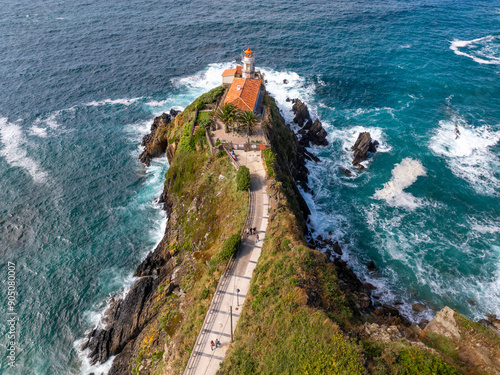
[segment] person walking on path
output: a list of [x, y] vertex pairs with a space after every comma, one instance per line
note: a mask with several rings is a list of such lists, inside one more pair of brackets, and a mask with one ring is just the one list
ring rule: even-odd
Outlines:
[[213, 340], [211, 340], [210, 344], [212, 352], [214, 350], [215, 344]]
[[248, 229], [246, 230], [249, 230], [251, 236], [253, 233], [252, 232], [252, 228], [251, 227]]
[[220, 345], [221, 344], [219, 340], [217, 338], [215, 341], [215, 348], [217, 349]]
[[256, 242], [260, 241], [259, 240], [259, 236], [257, 233], [256, 238]]
[[249, 230], [249, 228], [247, 228], [246, 231], [246, 237], [248, 237], [249, 233], [249, 231], [250, 233], [251, 235], [251, 233]]

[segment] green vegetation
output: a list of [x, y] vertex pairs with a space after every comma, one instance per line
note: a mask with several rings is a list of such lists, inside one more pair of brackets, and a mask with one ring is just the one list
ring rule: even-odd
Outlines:
[[274, 171], [274, 165], [276, 161], [276, 159], [272, 150], [270, 149], [264, 149], [262, 152], [263, 158], [266, 166], [267, 176], [271, 178], [275, 178], [276, 176], [275, 172]]
[[221, 107], [215, 112], [214, 117], [218, 119], [222, 122], [224, 123], [226, 133], [230, 132], [230, 131], [232, 127], [236, 121], [237, 117], [237, 110], [235, 106], [229, 103]]
[[[235, 333], [235, 341], [230, 347], [220, 369], [223, 374], [426, 374], [453, 375], [461, 373], [450, 366], [457, 356], [452, 345], [446, 338], [428, 335], [428, 345], [443, 353], [443, 358], [419, 347], [414, 347], [403, 341], [384, 343], [360, 340], [358, 335], [363, 319], [350, 295], [341, 290], [336, 267], [321, 253], [308, 247], [304, 234], [306, 228], [298, 200], [298, 191], [289, 170], [297, 162], [295, 138], [282, 120], [273, 99], [266, 94], [264, 100], [270, 115], [264, 119], [264, 127], [273, 148], [262, 151], [269, 181], [269, 194], [273, 195], [267, 230], [261, 253]], [[216, 88], [198, 99], [177, 116], [167, 135], [170, 144], [177, 143], [177, 149], [166, 176], [165, 186], [170, 206], [169, 231], [162, 250], [171, 254], [172, 266], [177, 267], [180, 287], [185, 294], [180, 298], [171, 293], [171, 281], [167, 280], [157, 288], [154, 308], [157, 314], [137, 339], [140, 344], [137, 357], [131, 365], [133, 373], [161, 375], [165, 373], [182, 374], [227, 261], [239, 249], [241, 242], [240, 233], [247, 213], [250, 176], [248, 168], [242, 167], [235, 171], [224, 151], [212, 156], [205, 144], [204, 116], [198, 118], [200, 128], [191, 136], [192, 123], [195, 109], [217, 100], [223, 92], [223, 88]], [[458, 323], [469, 329], [477, 328], [466, 320]]]
[[[169, 128], [168, 139], [172, 140], [171, 144], [177, 142], [177, 149], [167, 173], [165, 183], [172, 214], [169, 219], [174, 227], [169, 230], [163, 242], [164, 252], [170, 254], [172, 265], [179, 267], [180, 287], [186, 295], [182, 297], [182, 310], [180, 307], [181, 299], [172, 293], [169, 280], [158, 286], [153, 308], [157, 313], [157, 319], [152, 319], [137, 339], [137, 351], [138, 355], [130, 366], [134, 373], [145, 374], [182, 373], [202, 324], [203, 320], [220, 277], [224, 270], [225, 262], [210, 267], [205, 263], [210, 259], [228, 259], [239, 245], [239, 236], [233, 234], [240, 232], [246, 217], [248, 205], [248, 192], [237, 190], [236, 176], [237, 172], [226, 157], [221, 158], [211, 154], [206, 146], [205, 130], [202, 126], [190, 137], [193, 118], [185, 111], [175, 118], [173, 126]], [[224, 175], [226, 179], [219, 179], [218, 175]], [[168, 361], [169, 370], [164, 369]]]
[[248, 191], [250, 188], [251, 182], [250, 177], [250, 173], [249, 169], [245, 166], [240, 166], [237, 172], [236, 179], [237, 185], [237, 189], [241, 191]]
[[264, 101], [271, 116], [263, 120], [273, 148], [264, 150], [263, 154], [272, 193], [277, 199], [273, 200], [265, 239], [260, 257], [252, 278], [250, 290], [235, 333], [235, 340], [221, 365], [221, 374], [380, 374], [431, 374], [452, 375], [460, 373], [437, 356], [425, 350], [413, 348], [405, 342], [383, 343], [358, 340], [356, 335], [349, 336], [348, 332], [357, 332], [363, 321], [352, 297], [341, 290], [335, 265], [329, 262], [323, 254], [308, 247], [304, 237], [305, 227], [297, 199], [298, 192], [289, 171], [295, 160], [296, 144], [292, 134], [286, 127], [272, 98], [266, 95]]
[[238, 124], [241, 128], [246, 129], [246, 132], [248, 136], [252, 135], [253, 130], [255, 127], [258, 121], [257, 115], [256, 115], [251, 111], [238, 111], [236, 120]]
[[219, 86], [200, 96], [183, 111], [184, 116], [191, 115], [196, 109], [201, 110], [208, 104], [216, 102], [222, 95], [226, 89], [222, 86]]
[[239, 249], [241, 244], [241, 239], [239, 234], [234, 234], [225, 241], [220, 252], [219, 253], [215, 258], [215, 262], [217, 265], [224, 261], [226, 261], [230, 259]]
[[[305, 246], [303, 235], [298, 228], [295, 217], [290, 211], [272, 209], [262, 252], [253, 276], [249, 294], [235, 333], [235, 341], [222, 365], [223, 374], [360, 374], [365, 372], [359, 346], [345, 335], [339, 324], [348, 329], [356, 319], [349, 299], [341, 292], [333, 265], [327, 262], [324, 255]], [[311, 307], [311, 304], [325, 307], [324, 309]], [[317, 296], [318, 300], [311, 303], [312, 296]]]

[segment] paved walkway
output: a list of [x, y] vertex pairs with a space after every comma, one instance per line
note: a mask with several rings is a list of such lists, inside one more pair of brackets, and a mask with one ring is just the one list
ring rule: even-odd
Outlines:
[[262, 127], [259, 123], [253, 130], [253, 134], [250, 136], [248, 138], [244, 131], [239, 134], [235, 132], [225, 133], [224, 126], [220, 120], [215, 119], [218, 129], [212, 132], [213, 134], [212, 138], [214, 143], [218, 140], [225, 142], [231, 142], [234, 144], [243, 144], [248, 141], [256, 143], [266, 143], [266, 138], [263, 131]]
[[[231, 331], [230, 310], [232, 306], [232, 326], [234, 332], [250, 286], [250, 282], [259, 257], [267, 226], [269, 204], [265, 180], [265, 172], [259, 152], [253, 152], [235, 151], [239, 163], [246, 166], [250, 169], [251, 179], [249, 218], [250, 227], [256, 227], [260, 239], [256, 242], [256, 234], [243, 239], [241, 248], [228, 271], [221, 278], [202, 327], [183, 375], [215, 375], [219, 368], [219, 364], [224, 358], [231, 341]], [[210, 340], [220, 339], [221, 345], [216, 349], [211, 351]]]

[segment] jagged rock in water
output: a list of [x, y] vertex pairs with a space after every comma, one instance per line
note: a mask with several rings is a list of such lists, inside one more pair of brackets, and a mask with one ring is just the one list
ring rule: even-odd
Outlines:
[[90, 349], [89, 357], [92, 364], [103, 363], [111, 356], [118, 354], [129, 341], [135, 338], [150, 319], [152, 314], [146, 314], [144, 303], [150, 294], [155, 290], [153, 287], [154, 282], [152, 277], [144, 277], [137, 282], [123, 300], [110, 307], [106, 314], [112, 319], [112, 324], [104, 329], [96, 329], [89, 334], [87, 343], [83, 347], [83, 349]]
[[358, 165], [367, 158], [367, 153], [369, 152], [373, 153], [377, 151], [378, 141], [372, 141], [371, 136], [369, 132], [363, 132], [359, 134], [359, 135], [355, 143], [351, 148], [353, 152], [353, 160], [352, 165]]
[[328, 145], [328, 141], [326, 139], [327, 134], [323, 127], [322, 126], [321, 122], [317, 119], [316, 119], [310, 128], [308, 132], [308, 133], [309, 138], [313, 144], [317, 145], [321, 145], [325, 146]]
[[170, 112], [172, 114], [163, 113], [162, 115], [155, 118], [151, 127], [150, 133], [144, 136], [141, 144], [144, 146], [144, 151], [139, 155], [139, 160], [148, 166], [149, 166], [152, 158], [158, 157], [164, 153], [168, 145], [168, 140], [166, 135], [167, 131], [167, 125], [171, 122], [172, 118], [176, 116], [179, 112], [172, 109]]
[[295, 116], [293, 120], [293, 122], [297, 124], [301, 127], [304, 125], [304, 122], [311, 118], [310, 117], [310, 116], [307, 105], [300, 100], [298, 99], [294, 99], [292, 110]]
[[377, 270], [375, 263], [373, 261], [369, 261], [367, 265], [367, 269], [371, 272], [376, 272]]

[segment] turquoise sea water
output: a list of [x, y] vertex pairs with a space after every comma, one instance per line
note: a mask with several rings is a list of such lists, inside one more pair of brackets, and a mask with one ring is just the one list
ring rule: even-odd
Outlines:
[[[324, 161], [310, 166], [312, 194], [305, 195], [312, 209], [311, 224], [318, 234], [330, 234], [343, 245], [344, 254], [359, 276], [380, 287], [375, 293], [384, 302], [404, 301], [403, 310], [411, 320], [433, 316], [430, 311], [416, 317], [409, 306], [418, 300], [437, 309], [447, 304], [474, 319], [488, 312], [500, 314], [500, 1], [297, 1], [293, 2], [257, 1], [242, 8], [240, 2], [193, 1], [187, 4], [138, 0], [125, 2], [19, 1], [3, 1], [0, 16], [0, 224], [2, 300], [6, 301], [8, 261], [16, 263], [18, 331], [17, 370], [6, 370], [6, 340], [0, 341], [1, 374], [77, 374], [91, 371], [78, 347], [78, 342], [99, 320], [108, 298], [130, 287], [134, 268], [161, 237], [166, 219], [156, 203], [168, 165], [164, 157], [145, 169], [137, 160], [141, 137], [147, 132], [154, 116], [174, 106], [183, 107], [201, 93], [218, 84], [222, 70], [233, 65], [243, 48], [250, 46], [287, 121], [292, 121], [286, 97], [305, 99], [314, 117], [319, 116], [328, 132], [330, 146], [311, 149]], [[360, 131], [369, 131], [380, 143], [379, 152], [366, 163], [367, 169], [347, 178], [338, 168], [350, 166], [350, 148]], [[378, 276], [365, 271], [369, 259], [377, 263]], [[0, 318], [0, 328], [5, 334], [9, 323]], [[6, 303], [0, 304], [1, 317], [8, 312]], [[461, 132], [456, 140], [455, 127]]]

